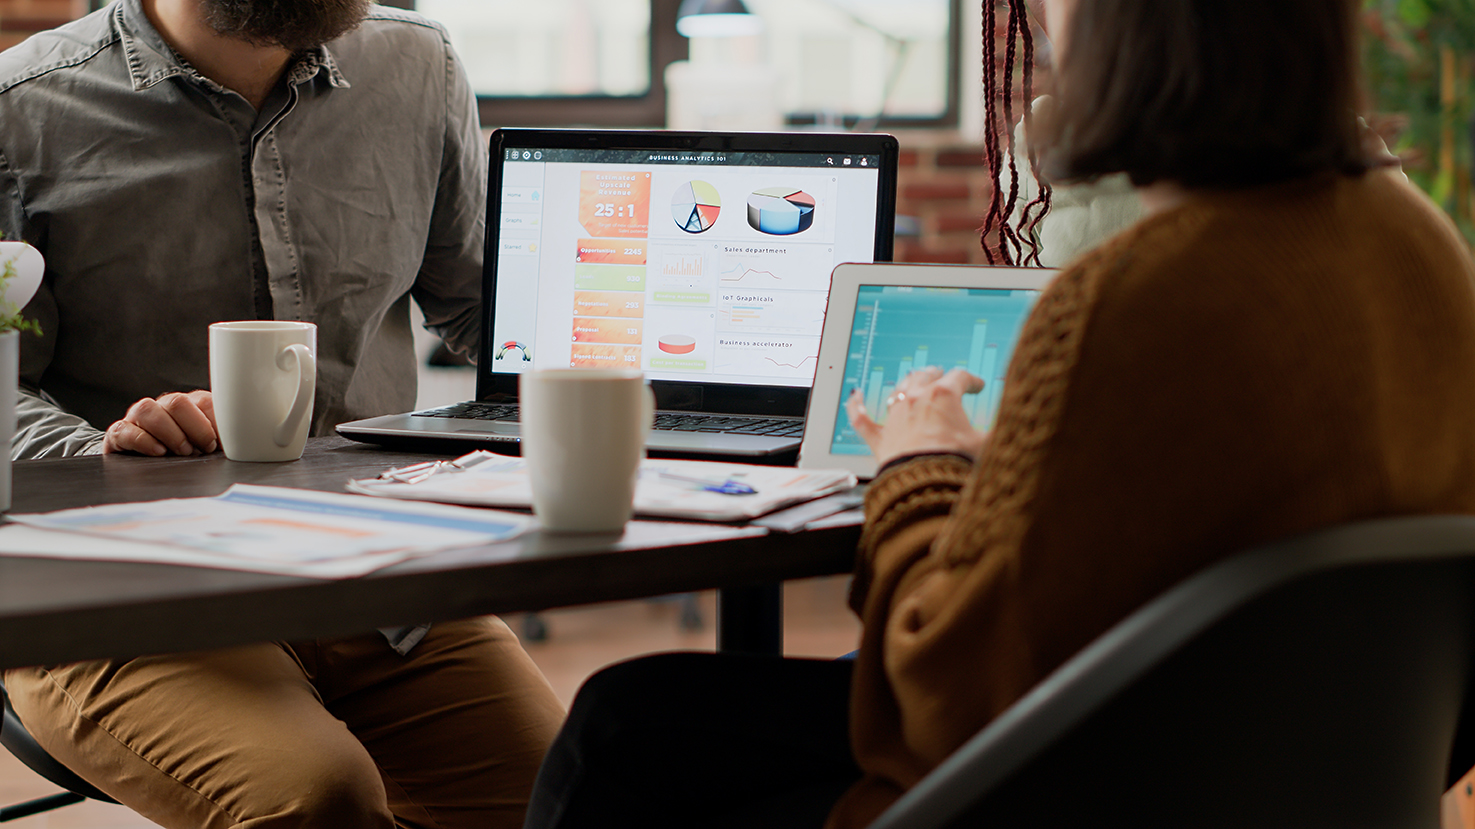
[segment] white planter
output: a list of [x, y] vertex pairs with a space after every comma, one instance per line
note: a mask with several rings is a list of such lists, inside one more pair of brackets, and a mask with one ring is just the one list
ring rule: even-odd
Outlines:
[[0, 333], [0, 451], [0, 485], [0, 513], [10, 510], [12, 498], [11, 445], [16, 426], [16, 408], [17, 404], [19, 333], [15, 331]]

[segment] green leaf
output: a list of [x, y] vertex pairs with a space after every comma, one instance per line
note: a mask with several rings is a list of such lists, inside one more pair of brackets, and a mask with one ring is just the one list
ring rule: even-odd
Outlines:
[[1449, 200], [1455, 189], [1454, 177], [1450, 171], [1444, 170], [1437, 175], [1429, 191], [1430, 198], [1442, 207], [1446, 207]]
[[1432, 15], [1432, 11], [1429, 0], [1398, 0], [1398, 14], [1400, 19], [1408, 25], [1417, 28], [1421, 28], [1427, 25]]
[[13, 330], [24, 331], [30, 331], [38, 335], [42, 333], [38, 321], [24, 319], [20, 313], [21, 309], [13, 302], [4, 299], [4, 292], [10, 280], [16, 276], [15, 261], [11, 259], [6, 261], [0, 271], [0, 334]]

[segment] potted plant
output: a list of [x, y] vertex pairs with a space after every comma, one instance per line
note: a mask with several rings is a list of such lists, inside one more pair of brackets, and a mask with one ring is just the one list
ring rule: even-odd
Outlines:
[[1363, 0], [1367, 74], [1375, 108], [1384, 116], [1385, 129], [1381, 129], [1391, 148], [1403, 158], [1405, 172], [1448, 212], [1469, 240], [1475, 244], [1475, 187], [1471, 187], [1475, 118], [1475, 0]]
[[20, 312], [40, 285], [45, 263], [36, 248], [21, 242], [0, 242], [0, 325], [0, 447], [0, 512], [8, 511], [11, 504], [11, 462], [10, 447], [14, 433], [18, 382], [19, 339], [21, 332], [41, 333], [37, 321], [24, 319]]

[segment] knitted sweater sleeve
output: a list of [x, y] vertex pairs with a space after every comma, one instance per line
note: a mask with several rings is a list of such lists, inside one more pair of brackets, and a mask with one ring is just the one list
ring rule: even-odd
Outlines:
[[[918, 524], [931, 525], [950, 513], [972, 469], [972, 464], [957, 455], [923, 455], [884, 470], [871, 484], [866, 493], [866, 514], [873, 517], [865, 526], [861, 542], [862, 556], [866, 564], [858, 569], [851, 590], [851, 606], [858, 613], [863, 613], [864, 600], [871, 590], [871, 582], [879, 568], [884, 576], [895, 568], [908, 566], [926, 552], [935, 533], [916, 531]], [[911, 543], [896, 541], [903, 536], [910, 539]]]

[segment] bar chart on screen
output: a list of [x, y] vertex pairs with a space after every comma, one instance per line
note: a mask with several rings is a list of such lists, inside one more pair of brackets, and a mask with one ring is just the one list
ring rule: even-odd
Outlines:
[[[859, 388], [867, 410], [880, 423], [886, 422], [887, 402], [901, 379], [912, 372], [932, 365], [945, 371], [960, 367], [985, 380], [983, 392], [964, 396], [963, 405], [973, 425], [981, 430], [991, 428], [1003, 394], [1004, 378], [1020, 329], [1038, 293], [1031, 290], [1018, 290], [861, 286], [858, 293], [842, 389], [842, 400]], [[842, 408], [834, 433], [834, 445], [865, 451], [864, 442], [850, 428]]]

